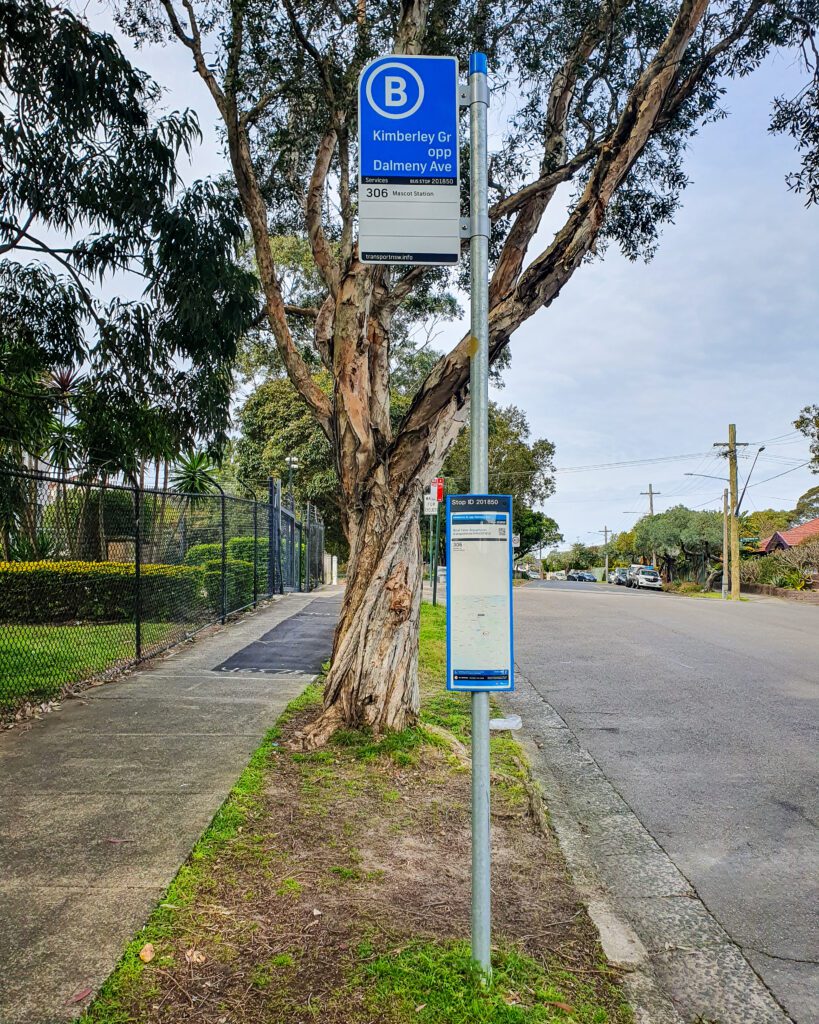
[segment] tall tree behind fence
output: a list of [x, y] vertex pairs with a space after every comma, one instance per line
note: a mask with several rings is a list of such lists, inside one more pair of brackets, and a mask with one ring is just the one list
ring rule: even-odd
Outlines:
[[310, 590], [323, 582], [324, 527], [314, 508], [308, 505], [302, 513], [282, 500], [280, 483], [272, 480], [267, 503], [220, 494], [197, 495], [76, 481], [42, 474], [0, 471], [0, 712], [8, 712], [25, 700], [45, 700], [84, 680], [111, 675], [186, 639], [199, 630], [275, 594], [291, 590]]

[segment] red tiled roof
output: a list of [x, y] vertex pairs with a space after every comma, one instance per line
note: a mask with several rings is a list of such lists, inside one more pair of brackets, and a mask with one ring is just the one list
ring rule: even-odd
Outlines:
[[819, 518], [815, 518], [803, 524], [784, 531], [778, 531], [771, 536], [761, 540], [758, 550], [767, 552], [772, 541], [778, 539], [787, 547], [792, 547], [813, 537], [819, 538]]

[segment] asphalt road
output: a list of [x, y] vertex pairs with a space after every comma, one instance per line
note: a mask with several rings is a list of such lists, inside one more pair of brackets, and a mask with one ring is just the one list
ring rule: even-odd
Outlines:
[[819, 842], [818, 837], [819, 607], [766, 599], [731, 604], [596, 584], [535, 582], [515, 590], [516, 660], [534, 687], [555, 709], [661, 847], [668, 854], [792, 1019], [800, 1024], [819, 1023]]

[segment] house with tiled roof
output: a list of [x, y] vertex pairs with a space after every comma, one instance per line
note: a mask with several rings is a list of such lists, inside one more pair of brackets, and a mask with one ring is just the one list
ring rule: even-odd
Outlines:
[[819, 540], [819, 517], [787, 530], [776, 532], [769, 537], [761, 540], [757, 554], [767, 554], [773, 551], [787, 549], [808, 540]]

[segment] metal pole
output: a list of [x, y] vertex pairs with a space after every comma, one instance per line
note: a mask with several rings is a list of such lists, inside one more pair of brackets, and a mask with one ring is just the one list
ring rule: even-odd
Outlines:
[[141, 534], [141, 495], [138, 483], [135, 483], [134, 490], [135, 534], [135, 581], [134, 608], [135, 630], [135, 656], [137, 661], [141, 660], [142, 650], [142, 634], [141, 625], [142, 613], [141, 600], [142, 596], [141, 589], [141, 565], [142, 557]]
[[433, 533], [432, 524], [433, 520], [431, 515], [426, 518], [428, 518], [428, 550], [430, 581], [430, 585], [432, 585], [432, 569], [433, 547]]
[[224, 491], [220, 487], [221, 523], [221, 538], [222, 542], [221, 553], [221, 621], [223, 625], [226, 621], [227, 603], [227, 570], [226, 547], [226, 499]]
[[723, 494], [723, 513], [724, 517], [723, 530], [723, 559], [722, 582], [721, 590], [723, 600], [728, 600], [729, 596], [729, 534], [728, 489], [725, 488]]
[[306, 530], [305, 537], [305, 590], [309, 592], [311, 588], [310, 585], [310, 505], [308, 501], [306, 506], [305, 519], [305, 526]]
[[434, 607], [437, 603], [437, 573], [440, 532], [440, 507], [436, 512], [435, 537], [433, 560], [432, 602]]
[[609, 584], [609, 557], [608, 536], [609, 532], [607, 527], [604, 527], [605, 560], [605, 582]]
[[253, 507], [253, 602], [254, 608], [257, 604], [258, 600], [258, 503], [254, 498]]
[[[471, 280], [470, 399], [470, 488], [472, 493], [486, 494], [488, 490], [488, 372], [489, 368], [488, 293], [489, 224], [488, 207], [488, 114], [489, 97], [486, 54], [475, 52], [470, 57], [469, 74], [470, 130], [470, 237]], [[472, 692], [472, 904], [471, 909], [472, 957], [487, 976], [491, 973], [491, 887], [489, 721], [489, 693]]]
[[267, 596], [271, 598], [275, 587], [275, 556], [278, 539], [276, 528], [275, 507], [275, 481], [269, 477], [268, 482], [268, 544], [267, 575], [268, 579]]

